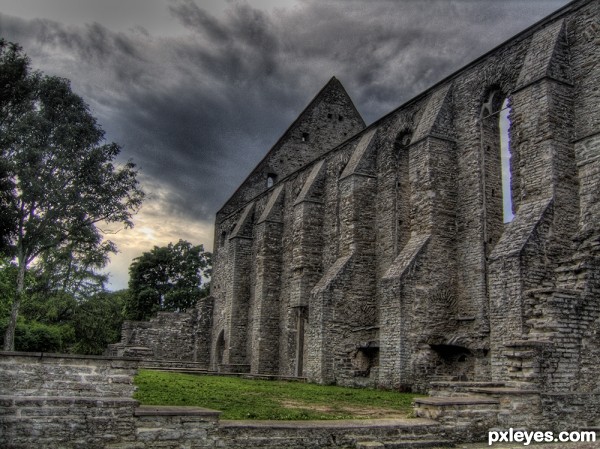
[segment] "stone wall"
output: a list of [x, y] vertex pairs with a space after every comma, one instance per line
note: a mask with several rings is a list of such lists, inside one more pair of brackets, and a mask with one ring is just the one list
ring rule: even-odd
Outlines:
[[552, 429], [556, 432], [563, 431], [573, 431], [574, 429], [597, 428], [600, 422], [600, 393], [578, 393], [564, 392], [562, 393], [550, 393], [541, 395], [543, 411], [543, 422], [546, 428]]
[[[600, 119], [598, 51], [599, 6], [596, 1], [578, 0], [488, 53], [364, 129], [353, 105], [338, 81], [328, 83], [216, 216], [212, 294], [215, 298], [211, 350], [212, 368], [282, 375], [304, 375], [317, 382], [426, 390], [428, 381], [441, 378], [544, 384], [547, 389], [584, 388], [589, 391], [597, 386], [590, 373], [600, 347], [596, 337], [600, 323], [597, 306], [598, 256], [594, 249], [600, 229], [598, 132]], [[501, 105], [509, 104], [513, 221], [503, 224], [499, 116]], [[345, 129], [330, 125], [332, 108], [353, 120]], [[544, 363], [535, 362], [538, 340], [553, 340]], [[265, 167], [277, 163], [274, 185], [265, 183]], [[320, 137], [297, 148], [304, 134]], [[578, 278], [579, 286], [569, 287], [565, 273]], [[541, 323], [555, 323], [553, 331]]]
[[277, 422], [219, 421], [219, 412], [195, 407], [140, 406], [130, 396], [134, 388], [132, 380], [138, 360], [34, 353], [0, 353], [0, 446], [9, 449], [49, 448], [74, 449], [84, 447], [95, 449], [162, 449], [267, 448], [283, 448], [287, 449], [404, 446], [432, 447], [445, 446], [454, 441], [484, 441], [489, 428], [523, 427], [558, 431], [597, 427], [600, 420], [600, 402], [597, 393], [548, 393], [504, 387], [497, 383], [467, 382], [435, 384], [431, 398], [418, 398], [415, 414], [423, 419], [401, 419], [307, 422]]
[[187, 448], [207, 449], [215, 446], [219, 412], [193, 407], [142, 407], [131, 397], [134, 390], [133, 377], [137, 369], [138, 360], [35, 353], [0, 353], [0, 447], [8, 449], [29, 449], [33, 447], [43, 449], [72, 449], [85, 447], [90, 449], [159, 448], [174, 449]]
[[81, 449], [188, 449], [247, 448], [286, 449], [362, 447], [359, 442], [364, 440], [367, 448], [380, 441], [393, 441], [397, 444], [448, 444], [447, 440], [435, 435], [440, 425], [429, 420], [379, 420], [307, 422], [239, 421], [219, 422], [219, 412], [195, 407], [140, 406], [130, 396], [134, 388], [132, 380], [138, 360], [112, 359], [104, 357], [76, 357], [52, 354], [0, 352], [0, 447], [8, 449]]
[[160, 312], [154, 317], [147, 321], [125, 321], [122, 326], [120, 342], [108, 346], [105, 355], [116, 357], [141, 357], [147, 359], [182, 361], [195, 362], [207, 369], [209, 363], [210, 333], [213, 309], [213, 300], [211, 296], [198, 301], [195, 307], [185, 312]]

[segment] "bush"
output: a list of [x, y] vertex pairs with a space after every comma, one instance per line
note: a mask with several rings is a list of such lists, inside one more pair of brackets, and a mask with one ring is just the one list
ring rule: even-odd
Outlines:
[[[40, 323], [35, 321], [25, 322], [23, 319], [18, 321], [15, 334], [15, 350], [29, 352], [56, 352], [61, 353], [68, 352], [70, 344], [71, 346], [75, 339], [75, 333], [73, 327], [69, 325], [51, 325]], [[3, 320], [0, 324], [2, 334], [3, 336], [7, 325], [7, 320]]]

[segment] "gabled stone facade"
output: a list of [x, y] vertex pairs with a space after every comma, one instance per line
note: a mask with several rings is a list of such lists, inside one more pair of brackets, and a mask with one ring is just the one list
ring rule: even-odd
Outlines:
[[[574, 2], [475, 61], [366, 128], [342, 85], [334, 77], [305, 109], [216, 216], [212, 292], [213, 308], [209, 368], [219, 371], [306, 377], [314, 382], [424, 390], [433, 379], [506, 382], [547, 391], [594, 391], [600, 387], [596, 369], [600, 356], [600, 2], [583, 0]], [[499, 113], [509, 106], [512, 221], [504, 224], [500, 138]]]

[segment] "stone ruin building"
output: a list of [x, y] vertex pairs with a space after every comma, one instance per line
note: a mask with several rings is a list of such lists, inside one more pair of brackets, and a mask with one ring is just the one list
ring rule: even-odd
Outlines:
[[[367, 127], [339, 80], [332, 78], [278, 140], [216, 215], [212, 296], [187, 314], [162, 314], [149, 323], [127, 323], [122, 342], [109, 349], [114, 355], [141, 353], [148, 357], [195, 361], [214, 371], [304, 377], [313, 382], [426, 391], [431, 381], [491, 382], [549, 392], [591, 392], [600, 390], [600, 68], [600, 1], [577, 0], [487, 53]], [[509, 139], [510, 169], [502, 168], [501, 141]], [[500, 116], [507, 113], [510, 125], [507, 133], [502, 130]], [[503, 216], [503, 204], [509, 204], [515, 218]], [[510, 184], [503, 194], [502, 179], [510, 176]]]

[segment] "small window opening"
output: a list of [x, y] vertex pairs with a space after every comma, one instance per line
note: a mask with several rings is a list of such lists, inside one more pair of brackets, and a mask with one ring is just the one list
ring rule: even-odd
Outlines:
[[412, 137], [412, 133], [409, 131], [404, 131], [398, 135], [394, 143], [394, 151], [397, 158], [400, 156], [402, 152], [406, 151], [406, 147], [410, 145]]
[[341, 122], [344, 120], [344, 116], [340, 115], [339, 114], [338, 120]]
[[226, 241], [227, 232], [226, 231], [222, 231], [221, 233], [220, 242], [220, 246], [224, 246]]
[[304, 132], [303, 134], [302, 132], [302, 140], [303, 142], [307, 142], [309, 139], [309, 133]]
[[275, 184], [277, 177], [275, 174], [271, 173], [270, 172], [267, 176], [267, 188], [271, 188]]
[[332, 113], [328, 113], [327, 116], [328, 119], [332, 119], [333, 115]]

